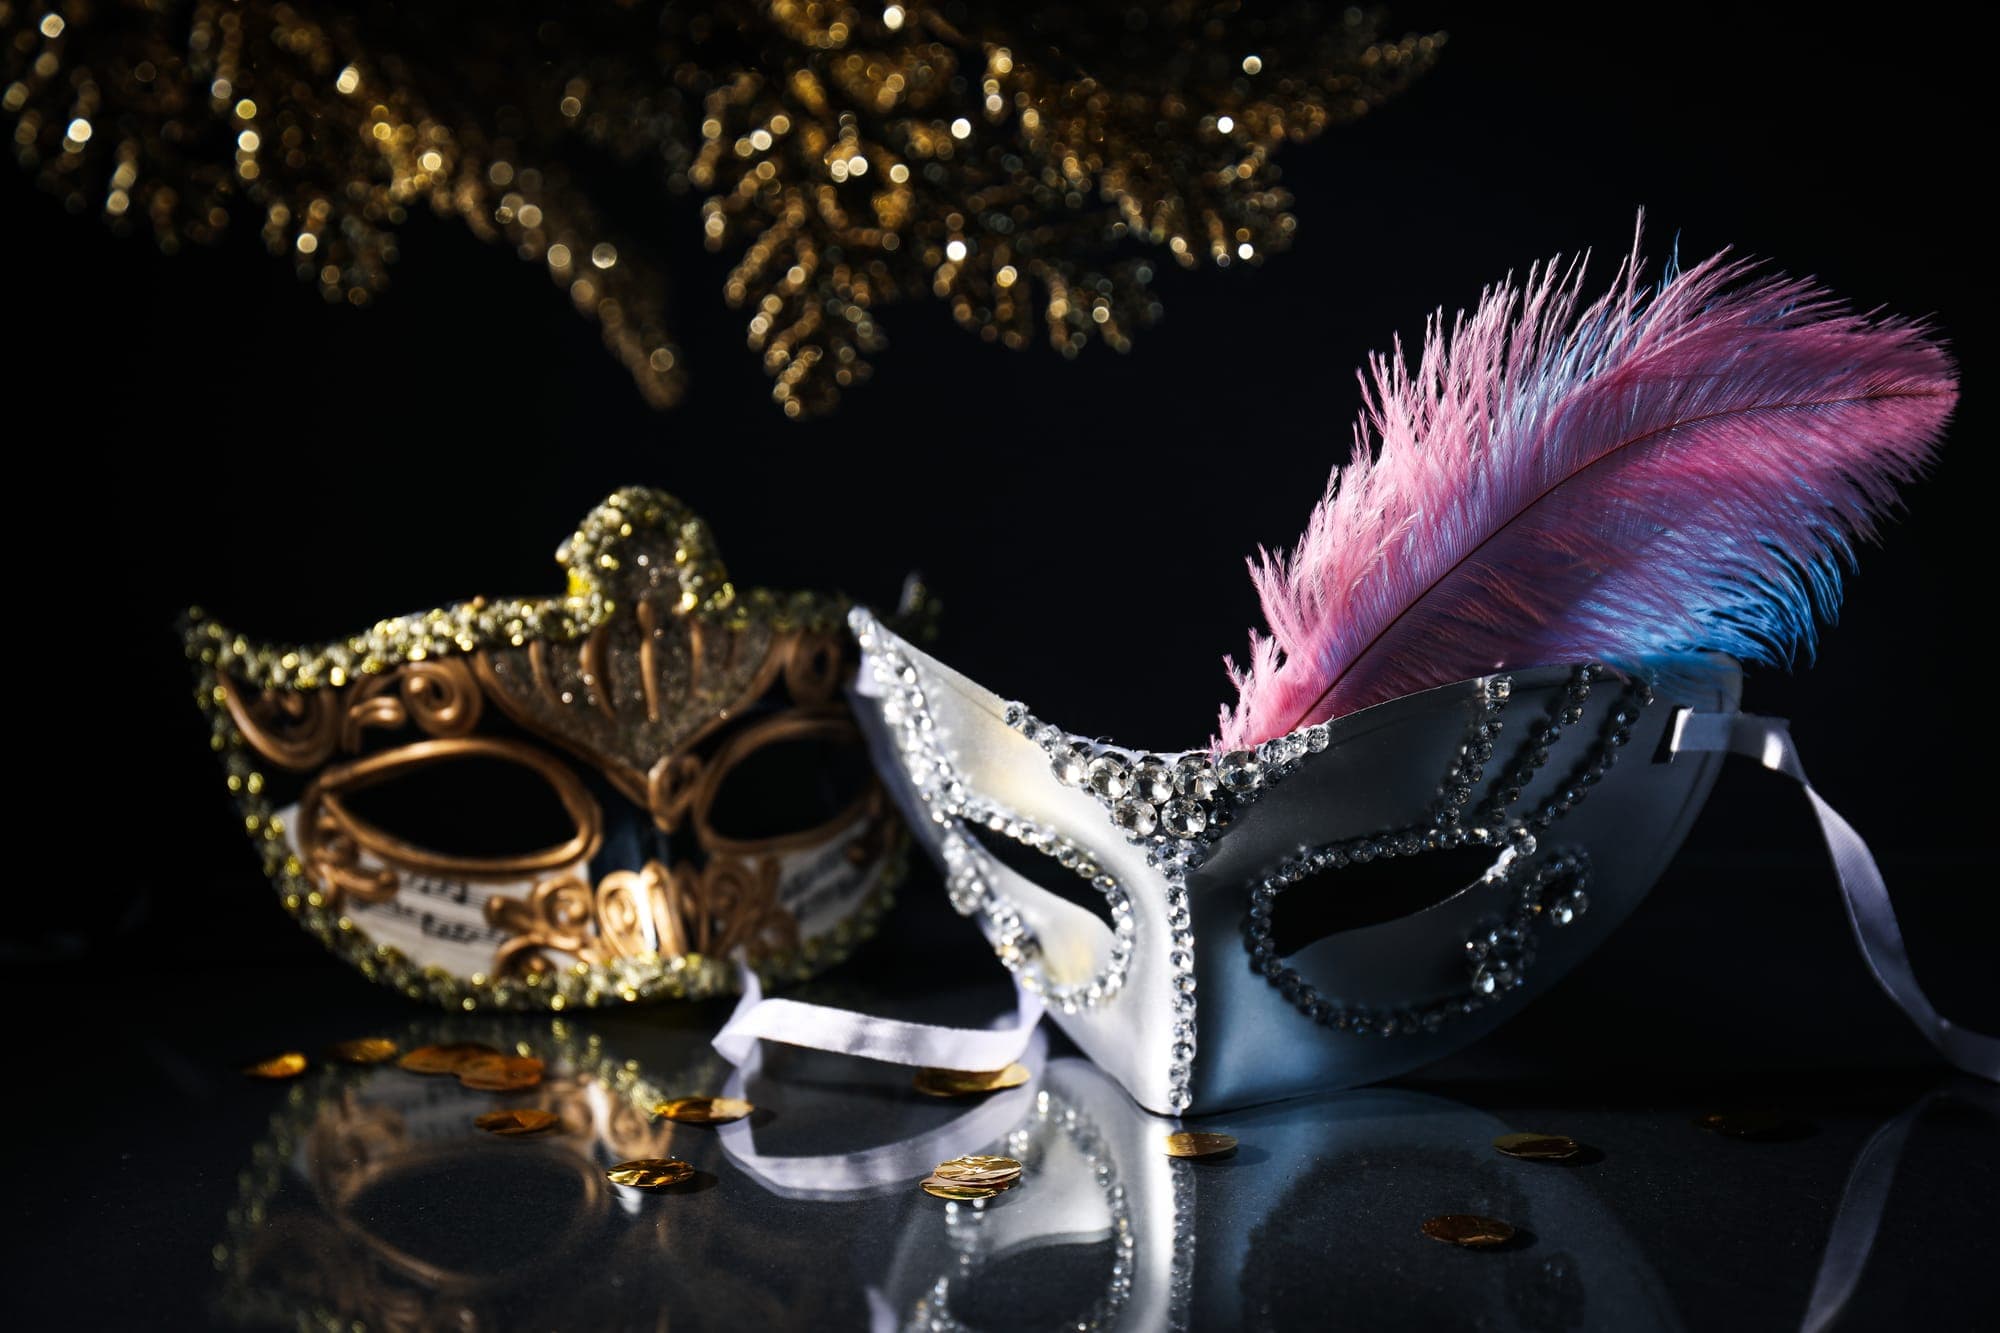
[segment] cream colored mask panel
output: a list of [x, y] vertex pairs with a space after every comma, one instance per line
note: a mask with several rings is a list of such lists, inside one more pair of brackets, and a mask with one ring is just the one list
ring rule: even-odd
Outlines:
[[664, 493], [632, 488], [610, 496], [557, 552], [570, 586], [562, 597], [471, 602], [378, 624], [361, 636], [321, 647], [260, 646], [193, 612], [186, 638], [230, 791], [285, 910], [368, 977], [450, 1008], [560, 1008], [735, 990], [739, 955], [768, 983], [803, 977], [840, 960], [873, 926], [902, 870], [902, 835], [843, 695], [855, 661], [839, 598], [734, 588], [704, 522]]
[[[1713, 785], [1721, 754], [1670, 754], [1669, 730], [1684, 713], [1734, 714], [1739, 676], [1725, 659], [1663, 675], [1660, 688], [1589, 667], [1526, 670], [1438, 687], [1237, 753], [1136, 750], [1075, 736], [982, 688], [858, 612], [860, 714], [912, 826], [944, 867], [954, 907], [976, 919], [998, 956], [1079, 1046], [1148, 1107], [1181, 1113], [1375, 1081], [1434, 1059], [1484, 1033], [1573, 966], [1634, 908], [1674, 853]], [[1077, 905], [1094, 894], [1106, 905], [1102, 914]]]

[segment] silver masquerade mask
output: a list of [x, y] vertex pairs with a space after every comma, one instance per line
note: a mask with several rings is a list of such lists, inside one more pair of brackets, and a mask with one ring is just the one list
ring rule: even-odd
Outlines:
[[[1420, 362], [1377, 360], [1353, 455], [1316, 505], [1297, 548], [1252, 567], [1272, 635], [1257, 637], [1217, 743], [1199, 750], [1136, 750], [1067, 732], [948, 668], [858, 609], [849, 618], [863, 651], [855, 707], [886, 783], [942, 867], [954, 906], [977, 923], [1018, 984], [1023, 1028], [1045, 1011], [1144, 1107], [1174, 1113], [1215, 1109], [1388, 1078], [1469, 1042], [1567, 971], [1633, 910], [1685, 838], [1729, 752], [1806, 784], [1785, 724], [1739, 713], [1740, 663], [1779, 663], [1802, 652], [1837, 599], [1842, 565], [1932, 451], [1957, 394], [1950, 358], [1913, 325], [1849, 315], [1817, 288], [1713, 260], [1641, 285], [1636, 251], [1603, 298], [1585, 304], [1579, 266], [1489, 288], [1473, 313], [1433, 321]], [[716, 1044], [734, 1060], [760, 1037], [949, 1069], [999, 1069], [1025, 1037], [892, 1023], [777, 1001], [761, 1006], [753, 987]], [[2000, 1079], [2000, 1042], [1950, 1025], [1916, 985], [1881, 878], [1861, 836], [1807, 787], [1863, 954], [1886, 991], [1954, 1065]]]
[[[1546, 668], [1480, 678], [1406, 697], [1242, 751], [1142, 751], [1078, 737], [983, 689], [858, 612], [853, 616], [864, 652], [856, 705], [888, 783], [944, 869], [954, 907], [977, 920], [999, 958], [1072, 1038], [1146, 1106], [1180, 1113], [1384, 1079], [1474, 1039], [1573, 966], [1634, 908], [1681, 843], [1716, 778], [1719, 754], [1674, 754], [1669, 732], [1683, 714], [1733, 714], [1740, 679], [1731, 665], [1678, 676], [1670, 692], [1594, 668]], [[1332, 922], [1292, 912], [1296, 900], [1349, 894], [1345, 884], [1393, 862], [1417, 872], [1355, 900]], [[1053, 887], [1061, 876], [1106, 904], [1108, 921]]]

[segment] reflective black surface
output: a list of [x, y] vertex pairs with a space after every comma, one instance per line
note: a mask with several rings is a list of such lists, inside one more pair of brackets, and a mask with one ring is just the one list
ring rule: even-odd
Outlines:
[[[1770, 1013], [1739, 1016], [1688, 986], [1645, 1018], [1644, 933], [1671, 933], [1706, 906], [1693, 887], [1654, 902], [1579, 975], [1483, 1044], [1398, 1086], [1302, 1099], [1202, 1119], [1242, 1140], [1232, 1158], [1171, 1161], [1160, 1145], [1167, 1128], [1052, 1036], [1028, 1086], [969, 1102], [918, 1097], [905, 1070], [776, 1050], [742, 1079], [706, 1045], [727, 1006], [509, 1018], [421, 1013], [331, 964], [152, 974], [113, 1023], [30, 1026], [13, 1082], [8, 1307], [25, 1326], [488, 1328], [1058, 1328], [1094, 1319], [1109, 1327], [1635, 1329], [1800, 1327], [1817, 1301], [1839, 1328], [1990, 1327], [1999, 1104], [1992, 1087], [1943, 1075], [1869, 990], [1829, 991], [1821, 1011], [1860, 1045], [1848, 1070], [1825, 1064], [1841, 1035]], [[888, 934], [810, 993], [856, 1007], [954, 1022], [985, 1018], [1005, 1003], [1001, 974], [921, 875]], [[404, 1045], [472, 1039], [534, 1052], [550, 1063], [543, 1087], [519, 1094], [474, 1093], [447, 1077], [323, 1065], [291, 1083], [257, 1083], [236, 1071], [254, 1057], [377, 1033]], [[1023, 1183], [984, 1206], [949, 1206], [914, 1187], [938, 1160], [985, 1149], [1023, 1160]], [[662, 1096], [730, 1091], [749, 1096], [759, 1113], [727, 1129], [666, 1124], [649, 1113]], [[1457, 1250], [1418, 1233], [1425, 1218], [1443, 1212], [1486, 1213], [1521, 1228], [1515, 1243], [1494, 1251]], [[653, 1195], [609, 1187], [602, 1169], [627, 1157], [685, 1157], [699, 1172], [686, 1188]], [[1563, 1165], [1509, 1160], [1490, 1141], [1515, 1128], [1569, 1134], [1589, 1149]], [[564, 1122], [547, 1137], [500, 1140], [473, 1127], [474, 1114], [504, 1106], [545, 1106]], [[1774, 1109], [1786, 1126], [1768, 1140], [1729, 1139], [1695, 1126], [1705, 1111]], [[1841, 943], [1807, 930], [1802, 949]]]

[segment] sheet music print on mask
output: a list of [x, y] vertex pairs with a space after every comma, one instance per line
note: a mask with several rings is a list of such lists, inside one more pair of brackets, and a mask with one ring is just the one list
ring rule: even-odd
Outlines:
[[[385, 901], [372, 903], [349, 897], [344, 910], [378, 942], [414, 955], [426, 957], [453, 971], [464, 974], [491, 971], [496, 952], [511, 937], [508, 932], [488, 922], [485, 903], [495, 896], [525, 897], [546, 877], [479, 884], [398, 868], [399, 892]], [[293, 855], [302, 855], [297, 834], [297, 805], [279, 812]], [[364, 851], [358, 860], [361, 868], [377, 868], [386, 864]]]

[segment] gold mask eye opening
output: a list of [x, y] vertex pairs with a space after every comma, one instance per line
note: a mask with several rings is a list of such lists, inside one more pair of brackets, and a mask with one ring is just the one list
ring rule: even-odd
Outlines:
[[[298, 827], [305, 859], [330, 886], [343, 889], [371, 902], [394, 894], [397, 870], [474, 881], [508, 881], [567, 868], [590, 859], [602, 841], [602, 817], [597, 801], [561, 760], [516, 740], [488, 737], [429, 739], [326, 768], [307, 788], [300, 801]], [[530, 770], [554, 791], [573, 830], [570, 837], [555, 845], [520, 853], [478, 856], [447, 853], [408, 841], [357, 815], [341, 797], [422, 769], [477, 758], [496, 760]], [[365, 868], [359, 861], [364, 852], [382, 861], [387, 869]]]
[[[703, 767], [686, 809], [702, 846], [711, 854], [745, 854], [819, 845], [831, 840], [881, 804], [880, 789], [863, 761], [866, 752], [858, 729], [846, 712], [797, 709], [765, 719], [730, 736]], [[745, 803], [731, 798], [732, 780], [747, 776], [745, 766], [760, 757], [756, 811], [763, 818], [753, 825]], [[843, 774], [841, 759], [853, 759], [855, 771]]]

